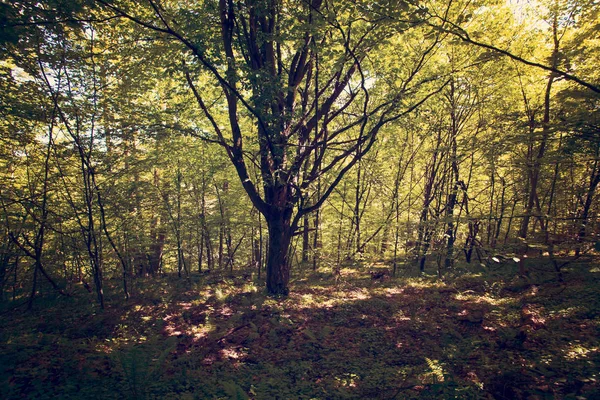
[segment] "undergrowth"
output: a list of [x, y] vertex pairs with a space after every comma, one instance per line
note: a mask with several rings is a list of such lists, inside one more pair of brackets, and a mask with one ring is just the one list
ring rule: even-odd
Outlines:
[[[600, 298], [598, 287], [600, 269], [588, 262], [571, 265], [563, 273], [562, 282], [546, 270], [534, 271], [528, 279], [517, 278], [513, 269], [482, 270], [477, 273], [454, 272], [441, 279], [434, 276], [372, 279], [366, 266], [345, 266], [337, 280], [325, 271], [297, 273], [288, 298], [274, 299], [266, 296], [260, 282], [221, 276], [195, 276], [182, 280], [173, 276], [139, 279], [131, 301], [119, 300], [117, 283], [107, 285], [107, 308], [101, 312], [84, 290], [67, 299], [48, 296], [29, 313], [20, 308], [4, 312], [0, 341], [0, 397], [7, 399], [27, 398], [48, 399], [157, 399], [317, 399], [392, 398], [555, 399], [600, 398], [598, 378], [600, 318]], [[370, 269], [381, 270], [385, 265], [369, 265]]]

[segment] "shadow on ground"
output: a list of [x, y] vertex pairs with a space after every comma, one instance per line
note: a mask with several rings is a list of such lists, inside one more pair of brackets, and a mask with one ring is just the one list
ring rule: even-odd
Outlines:
[[[127, 303], [112, 302], [104, 312], [98, 311], [86, 293], [40, 306], [32, 315], [19, 310], [5, 315], [0, 341], [0, 394], [2, 398], [114, 398], [331, 399], [356, 398], [491, 398], [502, 399], [599, 398], [598, 373], [599, 357], [600, 297], [597, 288], [599, 272], [586, 263], [566, 270], [564, 283], [543, 275], [526, 282], [506, 276], [463, 275], [447, 283], [433, 278], [391, 278], [373, 281], [367, 273], [349, 268], [338, 283], [321, 273], [295, 280], [290, 297], [279, 299], [267, 298], [253, 282], [216, 276], [196, 276], [186, 281], [170, 277], [138, 280], [136, 297]], [[118, 298], [117, 293], [109, 293], [108, 298]]]

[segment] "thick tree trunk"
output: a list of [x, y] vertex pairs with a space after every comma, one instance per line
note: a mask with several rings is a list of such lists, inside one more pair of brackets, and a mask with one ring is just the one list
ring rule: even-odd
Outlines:
[[266, 216], [269, 234], [268, 245], [267, 263], [266, 267], [267, 275], [267, 289], [270, 294], [279, 295], [286, 295], [290, 292], [288, 287], [290, 272], [290, 267], [288, 258], [290, 245], [292, 237], [292, 233], [290, 225], [292, 209], [286, 209], [283, 211], [273, 211]]

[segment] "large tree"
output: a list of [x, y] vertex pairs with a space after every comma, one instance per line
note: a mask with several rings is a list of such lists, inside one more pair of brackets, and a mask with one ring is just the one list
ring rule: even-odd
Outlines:
[[[156, 39], [168, 42], [173, 55], [173, 66], [179, 69], [190, 87], [211, 133], [202, 135], [204, 139], [217, 142], [225, 149], [249, 198], [267, 221], [269, 236], [266, 271], [268, 291], [273, 294], [287, 294], [290, 264], [288, 259], [291, 240], [305, 215], [320, 208], [348, 171], [370, 150], [382, 128], [420, 105], [443, 85], [443, 80], [431, 85], [431, 79], [417, 77], [435, 50], [440, 35], [418, 35], [404, 40], [414, 40], [412, 53], [405, 52], [399, 36], [412, 29], [419, 29], [419, 9], [404, 1], [387, 1], [375, 6], [370, 2], [310, 0], [299, 2], [268, 0], [246, 1], [224, 0], [189, 3], [148, 1], [145, 6], [122, 1], [96, 0], [102, 8], [158, 35]], [[388, 50], [386, 63], [370, 61], [369, 55], [384, 48]], [[253, 180], [248, 162], [256, 164], [260, 171], [259, 178]], [[221, 92], [210, 104], [206, 99], [208, 90]], [[320, 179], [327, 184], [315, 196], [315, 183]], [[226, 114], [226, 126], [220, 118], [219, 111]]]

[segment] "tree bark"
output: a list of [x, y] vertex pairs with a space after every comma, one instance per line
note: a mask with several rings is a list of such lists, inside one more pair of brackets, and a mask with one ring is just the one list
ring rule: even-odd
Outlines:
[[267, 269], [267, 288], [270, 293], [276, 295], [286, 295], [290, 292], [288, 287], [290, 272], [290, 267], [288, 258], [289, 252], [288, 252], [292, 237], [291, 224], [292, 209], [285, 209], [282, 211], [271, 211], [266, 217], [269, 236], [268, 242], [269, 246], [268, 249], [266, 271]]
[[308, 214], [303, 217], [303, 228], [302, 251], [302, 264], [308, 263], [309, 259], [310, 247], [310, 238], [309, 234], [310, 230], [309, 224], [310, 220], [309, 221], [309, 216]]
[[600, 170], [598, 170], [598, 147], [596, 150], [596, 158], [594, 162], [588, 188], [587, 188], [585, 201], [582, 208], [579, 231], [578, 230], [577, 238], [578, 244], [575, 250], [575, 254], [579, 256], [581, 249], [581, 244], [584, 240], [586, 235], [586, 228], [588, 223], [589, 215], [595, 192], [597, 187], [600, 182]]

